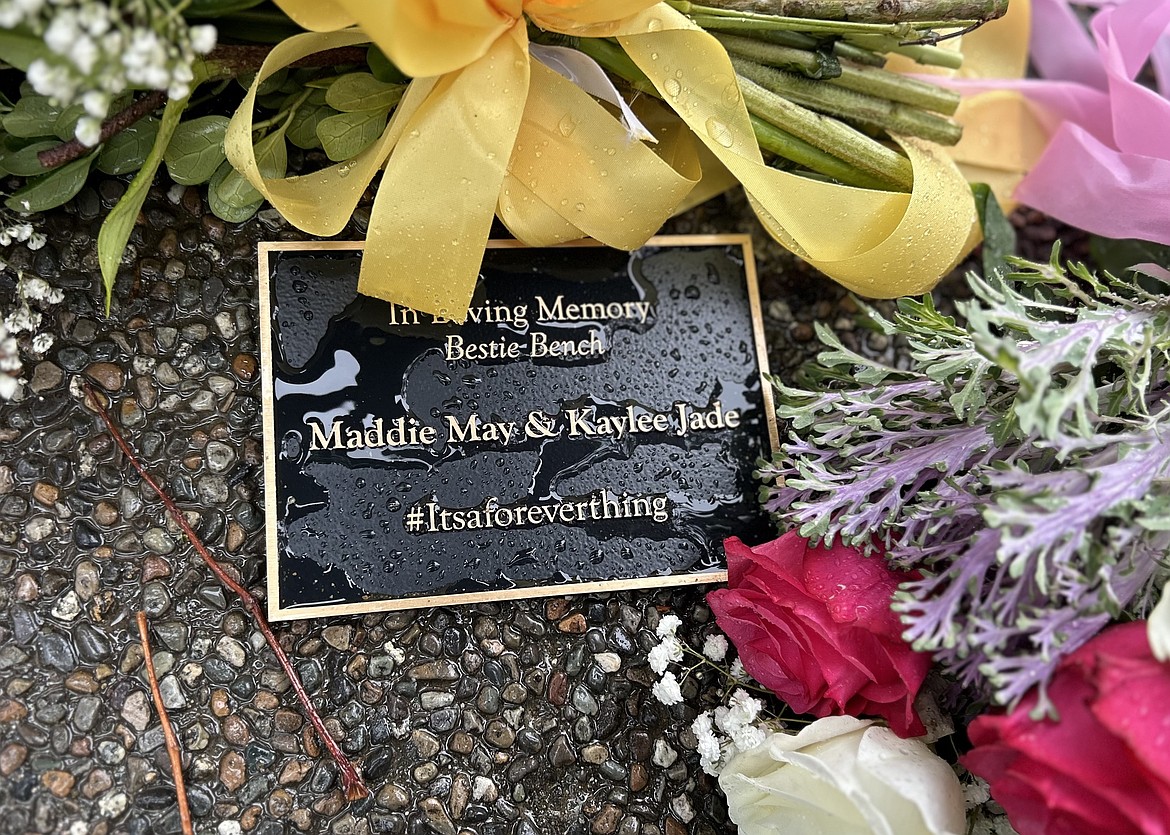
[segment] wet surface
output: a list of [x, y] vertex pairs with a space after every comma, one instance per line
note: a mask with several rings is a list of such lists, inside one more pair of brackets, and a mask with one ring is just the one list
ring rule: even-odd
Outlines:
[[[372, 835], [725, 835], [734, 831], [718, 790], [699, 768], [690, 721], [723, 697], [720, 679], [700, 668], [683, 684], [684, 703], [667, 709], [653, 698], [646, 655], [663, 612], [682, 617], [681, 636], [696, 647], [715, 629], [702, 586], [574, 596], [301, 621], [274, 626], [334, 738], [362, 768], [374, 797], [348, 805], [284, 678], [242, 606], [216, 583], [74, 391], [83, 377], [109, 395], [115, 418], [156, 478], [168, 488], [213, 553], [261, 600], [266, 593], [265, 577], [256, 242], [305, 239], [268, 212], [243, 225], [227, 225], [208, 214], [198, 190], [155, 186], [143, 208], [106, 317], [94, 251], [98, 225], [126, 184], [100, 178], [63, 209], [40, 220], [50, 243], [35, 253], [18, 244], [1, 251], [0, 300], [12, 299], [18, 270], [36, 273], [67, 292], [44, 326], [57, 340], [42, 360], [25, 362], [26, 394], [0, 408], [0, 833], [112, 834], [178, 833], [178, 817], [161, 728], [149, 700], [134, 615], [146, 610], [162, 689], [181, 742], [187, 786], [198, 835]], [[717, 199], [670, 222], [668, 233], [749, 232], [758, 255], [772, 371], [785, 376], [816, 350], [812, 322], [832, 325], [846, 346], [895, 363], [894, 345], [855, 326], [857, 308], [837, 289], [766, 241], [742, 197]], [[648, 448], [625, 469], [618, 457], [597, 463], [590, 478], [616, 485]], [[361, 238], [368, 205], [341, 237]], [[582, 489], [564, 474], [557, 489]]]
[[[457, 327], [356, 293], [357, 253], [285, 251], [270, 253], [274, 332], [277, 507], [281, 607], [603, 580], [640, 578], [721, 567], [721, 540], [733, 532], [750, 542], [763, 540], [769, 527], [757, 507], [750, 469], [769, 444], [742, 247], [731, 244], [649, 247], [634, 254], [594, 247], [542, 250], [488, 249], [468, 323]], [[546, 345], [567, 345], [563, 356], [550, 356]], [[566, 503], [572, 505], [571, 520], [555, 514]], [[550, 515], [534, 522], [533, 505]]]

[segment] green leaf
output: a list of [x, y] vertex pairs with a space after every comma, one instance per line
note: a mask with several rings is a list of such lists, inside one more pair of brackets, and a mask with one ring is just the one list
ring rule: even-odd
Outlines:
[[[113, 285], [130, 235], [170, 140], [189, 101], [189, 96], [182, 99], [172, 99], [167, 101], [154, 143], [140, 169], [119, 201], [110, 212], [101, 226], [98, 237], [98, 255], [106, 296], [106, 308], [108, 312], [112, 298]], [[192, 83], [192, 90], [204, 79], [198, 78]]]
[[285, 142], [285, 126], [281, 126], [257, 142], [255, 148], [255, 154], [259, 172], [266, 178], [279, 178], [284, 176], [287, 170], [287, 148]]
[[4, 116], [2, 122], [4, 130], [11, 135], [24, 138], [36, 138], [55, 135], [54, 127], [62, 111], [50, 103], [48, 97], [37, 95], [24, 95], [16, 103], [12, 111]]
[[1119, 277], [1136, 264], [1151, 262], [1165, 266], [1170, 266], [1170, 246], [1136, 239], [1110, 239], [1095, 235], [1090, 237], [1090, 251], [1094, 261], [1104, 270]]
[[44, 211], [62, 205], [78, 193], [85, 183], [94, 155], [93, 153], [32, 180], [6, 200], [5, 204], [9, 209], [20, 212], [35, 212]]
[[[237, 171], [225, 162], [217, 170], [211, 179], [208, 192], [209, 205], [215, 215], [228, 222], [240, 223], [251, 217], [263, 203], [263, 196]], [[265, 178], [283, 177], [287, 169], [287, 150], [283, 127], [265, 136], [256, 144], [255, 151], [258, 169]]]
[[[287, 78], [288, 74], [288, 69], [279, 69], [269, 76], [258, 86], [257, 96], [262, 97], [279, 91]], [[236, 76], [237, 83], [246, 91], [250, 88], [256, 76], [256, 72], [247, 72]]]
[[396, 83], [400, 84], [409, 81], [409, 77], [402, 73], [377, 46], [371, 45], [367, 52], [367, 63], [370, 67], [373, 75], [377, 80], [388, 83]]
[[54, 125], [54, 134], [63, 141], [69, 141], [75, 137], [77, 121], [87, 112], [81, 104], [74, 104], [63, 110], [57, 118]]
[[48, 59], [52, 53], [41, 38], [33, 34], [25, 27], [18, 27], [14, 29], [0, 29], [0, 60], [16, 68], [26, 72], [31, 64], [38, 59]]
[[385, 83], [376, 79], [372, 74], [359, 72], [344, 75], [334, 81], [326, 91], [326, 103], [338, 111], [349, 112], [388, 109], [396, 105], [401, 98], [406, 85]]
[[223, 140], [230, 119], [219, 115], [211, 115], [180, 123], [166, 150], [164, 157], [169, 174], [175, 182], [185, 185], [193, 185], [208, 182], [225, 159]]
[[30, 144], [15, 150], [0, 150], [0, 169], [17, 176], [26, 177], [38, 176], [46, 173], [46, 169], [42, 167], [37, 156], [40, 151], [48, 150], [60, 144], [54, 140], [45, 140]]
[[97, 162], [97, 168], [104, 173], [115, 175], [137, 171], [144, 163], [157, 137], [160, 123], [156, 117], [145, 117], [110, 138], [102, 147]]
[[317, 105], [307, 102], [296, 110], [288, 124], [287, 133], [288, 141], [297, 147], [307, 150], [321, 147], [321, 141], [317, 133], [317, 127], [324, 119], [337, 114], [334, 109], [326, 105]]
[[378, 139], [385, 129], [388, 113], [387, 109], [379, 109], [346, 113], [342, 113], [322, 119], [317, 127], [317, 134], [329, 159], [336, 162], [352, 158]]
[[1017, 243], [1016, 233], [1010, 222], [1004, 215], [993, 192], [987, 184], [975, 183], [972, 187], [978, 215], [983, 232], [984, 240], [982, 247], [982, 254], [984, 273], [988, 275], [997, 270], [1006, 271], [1008, 257], [1014, 254]]
[[211, 178], [208, 189], [209, 207], [216, 216], [228, 222], [241, 223], [251, 218], [263, 203], [263, 198], [256, 189], [225, 160], [219, 167]]

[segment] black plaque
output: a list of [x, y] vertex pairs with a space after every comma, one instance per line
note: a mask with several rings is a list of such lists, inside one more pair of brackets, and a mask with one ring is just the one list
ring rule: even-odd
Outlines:
[[468, 319], [462, 326], [357, 293], [360, 243], [262, 244], [260, 258], [265, 419], [269, 610], [274, 619], [624, 588], [721, 581], [723, 537], [763, 540], [770, 528], [759, 511], [750, 470], [777, 433], [764, 368], [758, 299], [749, 240], [739, 236], [657, 238], [634, 254], [586, 244], [541, 249], [496, 242], [487, 250]]

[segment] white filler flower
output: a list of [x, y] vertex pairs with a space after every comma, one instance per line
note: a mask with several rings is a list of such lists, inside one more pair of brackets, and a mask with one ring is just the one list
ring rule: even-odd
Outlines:
[[756, 747], [733, 756], [720, 772], [719, 783], [727, 798], [730, 815], [742, 835], [771, 835], [780, 831], [788, 835], [960, 835], [966, 831], [962, 789], [951, 767], [917, 739], [901, 739], [886, 727], [851, 717], [826, 717], [818, 720], [794, 735], [774, 733]]

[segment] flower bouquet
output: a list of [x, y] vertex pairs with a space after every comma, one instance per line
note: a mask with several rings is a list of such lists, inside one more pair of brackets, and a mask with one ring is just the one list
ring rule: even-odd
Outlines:
[[[152, 2], [48, 4], [13, 0], [4, 4], [0, 59], [25, 74], [17, 96], [0, 100], [4, 147], [0, 169], [24, 181], [5, 200], [11, 213], [41, 212], [75, 196], [91, 170], [136, 176], [105, 222], [97, 248], [108, 299], [148, 186], [162, 167], [178, 185], [206, 185], [209, 207], [226, 221], [241, 222], [268, 203], [306, 233], [331, 237], [343, 229], [374, 177], [381, 176], [369, 217], [362, 292], [462, 321], [494, 213], [519, 239], [536, 246], [588, 236], [618, 248], [636, 249], [672, 214], [739, 181], [769, 234], [836, 280], [867, 295], [888, 297], [930, 288], [968, 248], [976, 209], [969, 188], [945, 149], [959, 141], [958, 93], [883, 67], [891, 56], [928, 66], [958, 67], [962, 57], [940, 41], [1004, 14], [999, 0], [916, 2], [895, 15], [863, 4], [787, 4], [784, 16], [735, 3], [714, 6], [647, 0], [512, 3], [338, 2], [200, 0], [177, 7]], [[458, 195], [461, 211], [449, 211], [450, 195]], [[834, 217], [831, 230], [811, 217]]]
[[[774, 459], [759, 464], [763, 503], [785, 534], [756, 548], [728, 539], [729, 586], [708, 595], [720, 631], [663, 616], [647, 658], [656, 700], [687, 708], [687, 678], [717, 669], [725, 703], [686, 717], [697, 758], [725, 793], [731, 817], [744, 833], [1170, 833], [1170, 767], [1166, 754], [1170, 604], [1162, 603], [1170, 535], [1170, 227], [1167, 222], [1170, 48], [1168, 0], [1104, 3], [1090, 16], [1059, 0], [912, 0], [903, 3], [602, 0], [475, 2], [336, 0], [120, 0], [0, 0], [0, 166], [6, 191], [0, 245], [38, 251], [46, 240], [37, 215], [77, 197], [94, 171], [126, 181], [110, 196], [95, 255], [109, 306], [135, 260], [133, 229], [158, 176], [199, 192], [217, 218], [239, 224], [258, 214], [317, 236], [336, 236], [352, 222], [367, 233], [360, 292], [458, 321], [464, 317], [493, 222], [534, 246], [590, 237], [615, 248], [637, 249], [673, 215], [738, 184], [766, 233], [799, 258], [861, 296], [883, 299], [927, 292], [982, 240], [983, 275], [972, 273], [960, 299], [901, 298], [894, 308], [860, 305], [862, 325], [896, 347], [896, 361], [877, 361], [819, 325], [824, 352], [793, 378], [773, 381], [788, 435]], [[22, 359], [41, 360], [53, 345], [43, 328], [63, 294], [22, 269], [0, 327], [0, 398], [20, 398]], [[1097, 235], [1093, 251], [1101, 267], [1015, 259], [1008, 211], [1019, 202]], [[312, 719], [353, 800], [368, 791], [319, 718]], [[264, 632], [305, 704], [309, 698], [272, 631]], [[226, 570], [224, 582], [258, 612], [260, 605]], [[1030, 26], [1035, 76], [1023, 80]], [[198, 539], [172, 502], [177, 527]]]
[[[718, 622], [737, 650], [739, 668], [726, 671], [734, 688], [754, 680], [789, 710], [744, 732], [760, 711], [739, 717], [736, 696], [715, 723], [725, 736], [714, 736], [705, 714], [693, 728], [705, 761], [726, 791], [732, 818], [751, 833], [798, 821], [798, 832], [964, 832], [963, 794], [956, 776], [922, 744], [946, 740], [972, 806], [973, 831], [1163, 833], [1170, 827], [1170, 774], [1161, 752], [1167, 718], [1161, 698], [1170, 682], [1166, 604], [1156, 605], [1166, 580], [1170, 336], [1170, 275], [1160, 266], [1139, 263], [1122, 278], [1060, 263], [1059, 251], [1047, 265], [1010, 259], [1010, 272], [970, 278], [973, 300], [956, 304], [960, 318], [943, 315], [929, 301], [901, 300], [893, 320], [867, 309], [875, 329], [908, 345], [910, 366], [894, 368], [849, 349], [826, 328], [820, 334], [827, 348], [793, 386], [776, 381], [781, 413], [792, 429], [775, 460], [762, 465], [763, 501], [789, 533], [755, 549], [728, 539], [729, 587], [707, 595]], [[650, 655], [679, 663], [685, 656], [672, 635]], [[1014, 831], [982, 809], [987, 785]], [[823, 717], [793, 736], [788, 729], [801, 714]]]

